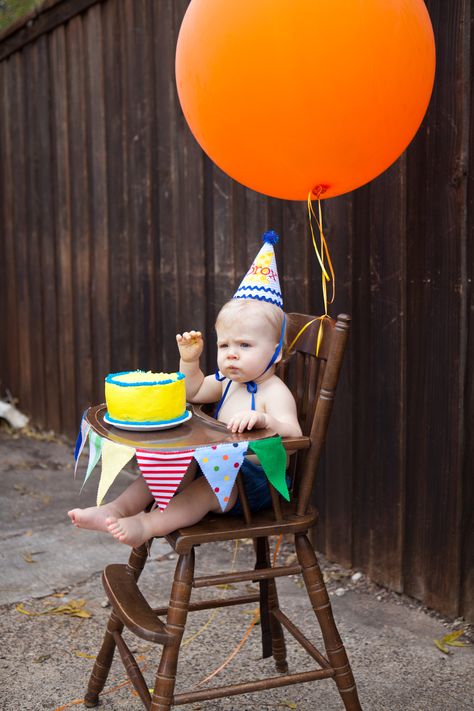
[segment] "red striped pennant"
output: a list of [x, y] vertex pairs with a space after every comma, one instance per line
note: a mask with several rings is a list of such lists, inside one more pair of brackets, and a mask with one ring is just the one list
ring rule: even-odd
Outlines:
[[189, 466], [194, 454], [194, 449], [173, 452], [167, 451], [163, 451], [136, 449], [136, 455], [137, 461], [141, 472], [152, 494], [160, 509], [164, 510], [173, 496]]

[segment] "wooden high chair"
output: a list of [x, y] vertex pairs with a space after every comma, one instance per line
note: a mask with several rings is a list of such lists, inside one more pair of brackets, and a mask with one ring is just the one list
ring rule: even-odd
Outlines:
[[[128, 564], [113, 564], [106, 567], [103, 576], [103, 584], [113, 608], [103, 643], [92, 672], [84, 702], [87, 707], [96, 706], [107, 678], [115, 648], [117, 647], [128, 675], [147, 710], [168, 711], [172, 706], [327, 678], [333, 678], [347, 711], [357, 711], [361, 709], [354, 680], [347, 656], [334, 621], [329, 598], [315, 554], [307, 536], [309, 530], [317, 522], [317, 512], [310, 502], [317, 468], [323, 448], [351, 320], [345, 315], [323, 321], [323, 335], [318, 358], [315, 349], [320, 321], [301, 314], [288, 314], [288, 344], [305, 324], [309, 324], [299, 338], [289, 359], [280, 366], [279, 375], [289, 386], [296, 400], [303, 437], [283, 439], [286, 450], [294, 451], [289, 471], [292, 477], [291, 502], [283, 501], [271, 486], [273, 509], [251, 514], [241, 480], [237, 480], [244, 517], [210, 514], [197, 524], [178, 530], [166, 537], [178, 556], [168, 608], [152, 609], [139, 590], [137, 582], [147, 558], [146, 544], [132, 551]], [[174, 694], [178, 657], [188, 612], [230, 605], [248, 604], [254, 601], [260, 602], [263, 658], [273, 655], [278, 675], [269, 678]], [[194, 577], [195, 546], [252, 537], [256, 554], [255, 568], [247, 571]], [[279, 607], [276, 577], [301, 574], [324, 639], [325, 653], [319, 651]], [[152, 695], [134, 658], [121, 635], [124, 626], [143, 639], [161, 645], [163, 649]], [[258, 581], [260, 592], [239, 597], [190, 602], [192, 588], [221, 585], [242, 581]], [[316, 663], [315, 670], [288, 673], [283, 628], [294, 637]], [[281, 534], [293, 534], [298, 564], [273, 566], [270, 560], [268, 538]]]

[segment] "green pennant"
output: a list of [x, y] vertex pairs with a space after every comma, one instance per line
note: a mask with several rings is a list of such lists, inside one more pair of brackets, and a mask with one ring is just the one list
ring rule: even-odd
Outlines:
[[278, 492], [289, 502], [290, 496], [286, 480], [287, 456], [286, 451], [282, 444], [282, 440], [280, 436], [276, 436], [248, 443], [249, 448], [257, 455], [262, 466], [269, 481]]
[[88, 437], [89, 443], [89, 460], [87, 469], [83, 483], [81, 487], [81, 492], [96, 465], [101, 457], [103, 441], [102, 437], [101, 437], [90, 428]]

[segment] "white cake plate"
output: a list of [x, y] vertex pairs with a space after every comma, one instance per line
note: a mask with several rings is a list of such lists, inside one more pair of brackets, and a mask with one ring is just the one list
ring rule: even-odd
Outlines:
[[177, 422], [158, 424], [144, 424], [118, 423], [109, 419], [106, 411], [103, 417], [105, 423], [118, 429], [130, 431], [153, 431], [170, 429], [181, 425], [188, 421], [192, 416], [192, 412], [188, 409], [183, 419]]

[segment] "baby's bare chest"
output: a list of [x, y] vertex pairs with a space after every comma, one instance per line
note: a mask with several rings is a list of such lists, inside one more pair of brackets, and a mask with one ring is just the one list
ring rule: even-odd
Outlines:
[[[219, 412], [218, 419], [219, 421], [227, 423], [234, 414], [243, 411], [252, 410], [252, 395], [249, 393], [245, 384], [237, 384], [233, 383], [230, 388]], [[264, 389], [260, 385], [255, 396], [255, 409], [261, 412], [265, 412], [265, 404]]]

